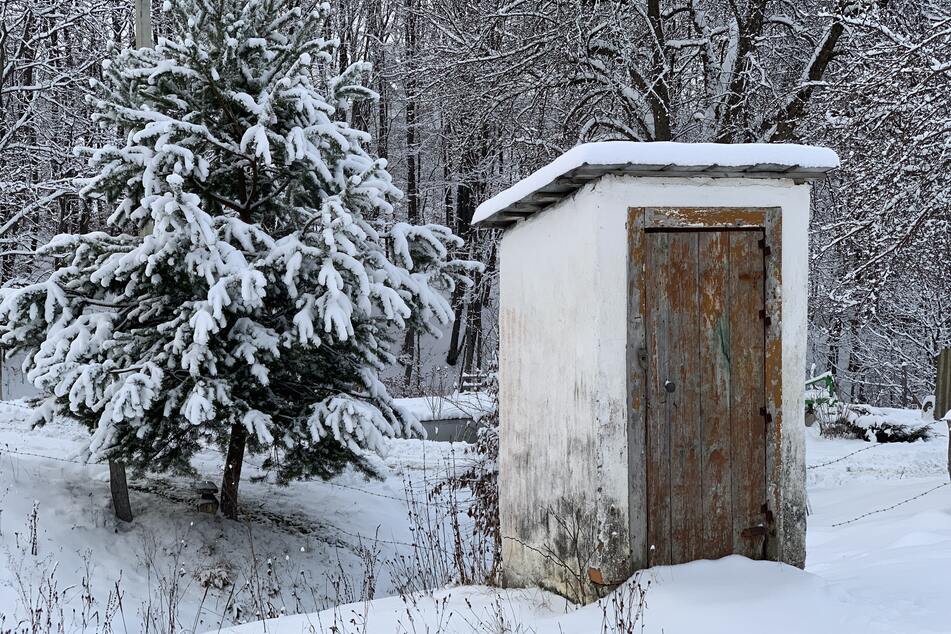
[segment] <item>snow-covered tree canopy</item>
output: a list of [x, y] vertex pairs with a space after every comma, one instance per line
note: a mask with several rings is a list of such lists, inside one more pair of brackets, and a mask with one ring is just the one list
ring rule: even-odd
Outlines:
[[49, 394], [44, 411], [75, 417], [91, 427], [90, 460], [117, 458], [143, 469], [188, 469], [189, 457], [206, 444], [226, 445], [232, 424], [246, 427], [251, 450], [279, 449], [269, 461], [280, 477], [329, 476], [351, 461], [365, 467], [362, 452], [380, 449], [383, 437], [413, 434], [420, 428], [411, 415], [395, 407], [377, 372], [392, 360], [386, 331], [413, 328], [433, 329], [453, 319], [446, 297], [474, 265], [450, 257], [461, 241], [443, 226], [393, 223], [391, 201], [399, 196], [383, 161], [366, 153], [369, 136], [346, 123], [352, 102], [375, 97], [359, 83], [367, 65], [356, 63], [338, 73], [333, 67], [335, 40], [323, 38], [327, 4], [309, 14], [278, 0], [177, 0], [163, 5], [176, 37], [159, 40], [154, 49], [122, 50], [105, 63], [94, 103], [98, 122], [124, 142], [84, 151], [99, 174], [81, 183], [81, 193], [113, 208], [108, 232], [56, 236], [40, 253], [60, 263], [46, 281], [2, 291], [0, 343], [13, 353], [25, 351], [30, 380]]

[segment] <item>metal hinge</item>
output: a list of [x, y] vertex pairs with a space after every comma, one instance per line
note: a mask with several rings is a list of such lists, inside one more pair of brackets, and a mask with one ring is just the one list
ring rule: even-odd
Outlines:
[[771, 319], [766, 313], [765, 309], [761, 309], [758, 314], [760, 319], [764, 321], [766, 327], [769, 327], [771, 324]]
[[759, 239], [758, 244], [759, 248], [762, 250], [765, 257], [769, 257], [771, 255], [771, 251], [770, 247], [766, 245], [765, 239]]
[[772, 423], [772, 418], [771, 414], [765, 406], [760, 408], [760, 414], [764, 419], [765, 423]]
[[768, 503], [764, 503], [761, 507], [761, 511], [763, 514], [767, 525], [770, 525], [774, 523], [774, 516], [772, 512], [768, 507]]

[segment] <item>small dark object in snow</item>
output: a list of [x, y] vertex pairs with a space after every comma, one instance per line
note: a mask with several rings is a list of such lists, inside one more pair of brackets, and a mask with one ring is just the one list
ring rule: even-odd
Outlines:
[[218, 489], [214, 482], [205, 481], [198, 484], [196, 488], [201, 497], [198, 506], [198, 511], [201, 512], [213, 514], [217, 513], [219, 506], [219, 502], [217, 498]]

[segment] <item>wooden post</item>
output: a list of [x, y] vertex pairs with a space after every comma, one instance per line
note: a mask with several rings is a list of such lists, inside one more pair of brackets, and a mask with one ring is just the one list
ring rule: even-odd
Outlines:
[[[945, 416], [951, 409], [951, 347], [941, 351], [937, 358], [937, 363], [934, 418], [938, 421]], [[949, 437], [948, 462], [949, 477], [951, 477], [951, 420], [948, 421]]]
[[151, 0], [135, 0], [135, 43], [137, 48], [147, 48], [153, 46], [151, 21]]

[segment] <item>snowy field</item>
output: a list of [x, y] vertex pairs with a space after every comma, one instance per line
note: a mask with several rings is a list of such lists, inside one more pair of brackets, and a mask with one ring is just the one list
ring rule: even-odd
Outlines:
[[[650, 570], [599, 604], [575, 610], [560, 598], [537, 590], [501, 591], [477, 587], [446, 588], [430, 596], [407, 594], [416, 585], [453, 578], [451, 569], [433, 574], [431, 565], [413, 559], [421, 523], [418, 513], [434, 513], [424, 524], [444, 527], [447, 501], [441, 497], [433, 507], [420, 506], [428, 485], [467, 462], [462, 447], [421, 441], [395, 441], [385, 462], [388, 478], [375, 482], [347, 473], [330, 482], [297, 483], [285, 488], [248, 480], [241, 486], [246, 522], [231, 522], [194, 511], [194, 478], [134, 479], [133, 502], [138, 517], [130, 527], [118, 526], [109, 507], [107, 469], [69, 461], [84, 431], [61, 424], [30, 432], [25, 422], [29, 410], [13, 402], [0, 406], [0, 613], [0, 630], [32, 630], [26, 609], [64, 623], [64, 631], [145, 631], [212, 631], [255, 618], [258, 612], [301, 615], [237, 626], [232, 633], [360, 632], [370, 634], [441, 632], [515, 632], [545, 634], [580, 632], [718, 633], [759, 632], [768, 622], [771, 633], [934, 633], [951, 631], [951, 616], [946, 585], [951, 569], [951, 486], [939, 488], [890, 510], [860, 517], [919, 495], [948, 482], [946, 431], [929, 443], [876, 445], [854, 440], [820, 440], [808, 429], [808, 477], [810, 504], [807, 571], [737, 557]], [[217, 481], [222, 460], [209, 452], [195, 465], [204, 476]], [[167, 620], [171, 610], [178, 615], [172, 629]]]
[[369, 481], [362, 475], [347, 471], [330, 482], [298, 482], [285, 487], [251, 480], [261, 473], [246, 461], [240, 492], [243, 522], [234, 522], [196, 511], [196, 483], [206, 479], [219, 483], [224, 461], [217, 452], [205, 452], [195, 464], [201, 476], [130, 478], [134, 522], [127, 526], [113, 518], [106, 465], [83, 465], [72, 460], [86, 432], [75, 425], [51, 424], [32, 432], [26, 421], [30, 411], [19, 403], [0, 403], [0, 630], [35, 631], [27, 617], [28, 607], [54, 619], [65, 624], [65, 631], [102, 631], [129, 632], [150, 631], [204, 631], [257, 619], [259, 615], [306, 612], [374, 596], [407, 592], [452, 578], [452, 571], [422, 560], [424, 550], [412, 546], [421, 527], [440, 529], [426, 539], [449, 540], [445, 520], [454, 497], [444, 495], [424, 507], [428, 484], [443, 480], [449, 471], [465, 467], [464, 447], [424, 441], [390, 441], [391, 453], [381, 464], [388, 477], [382, 481]]

